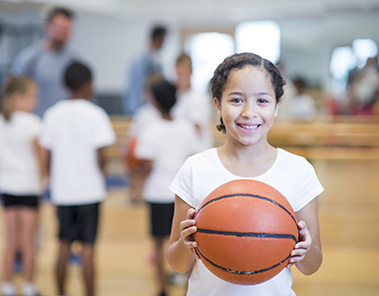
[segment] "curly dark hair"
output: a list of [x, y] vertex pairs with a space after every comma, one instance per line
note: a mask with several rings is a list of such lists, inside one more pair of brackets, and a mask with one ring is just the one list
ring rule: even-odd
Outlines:
[[66, 87], [72, 92], [77, 91], [86, 83], [92, 81], [92, 73], [90, 68], [86, 65], [82, 63], [77, 61], [73, 61], [72, 63], [67, 66], [65, 71], [64, 74], [64, 82]]
[[160, 111], [168, 115], [170, 114], [171, 108], [175, 105], [176, 101], [176, 96], [177, 88], [173, 84], [166, 80], [162, 80], [152, 84], [150, 88], [152, 92], [156, 102], [158, 104]]
[[[283, 88], [285, 84], [285, 81], [279, 70], [278, 70], [274, 64], [258, 55], [251, 53], [239, 53], [228, 57], [215, 69], [214, 75], [210, 82], [211, 86], [212, 97], [217, 99], [221, 103], [222, 94], [227, 84], [230, 72], [234, 69], [241, 69], [245, 66], [250, 65], [263, 68], [267, 71], [271, 78], [271, 81], [274, 88], [276, 101], [278, 103], [284, 92]], [[221, 123], [217, 128], [221, 131], [225, 132], [225, 126]]]

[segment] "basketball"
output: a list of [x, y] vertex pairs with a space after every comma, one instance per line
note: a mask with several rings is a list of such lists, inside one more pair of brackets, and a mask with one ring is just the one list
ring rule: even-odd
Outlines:
[[126, 149], [124, 155], [124, 163], [131, 168], [136, 168], [140, 167], [142, 163], [141, 159], [137, 158], [135, 155], [135, 150], [137, 142], [137, 137], [132, 137], [134, 138], [131, 138], [126, 147]]
[[197, 250], [204, 265], [216, 276], [231, 283], [243, 285], [252, 285], [264, 282], [272, 278], [287, 266], [291, 252], [298, 241], [298, 229], [295, 214], [290, 204], [282, 194], [272, 187], [262, 182], [250, 180], [235, 180], [222, 185], [209, 194], [197, 210], [195, 217], [197, 229], [194, 238], [198, 245]]

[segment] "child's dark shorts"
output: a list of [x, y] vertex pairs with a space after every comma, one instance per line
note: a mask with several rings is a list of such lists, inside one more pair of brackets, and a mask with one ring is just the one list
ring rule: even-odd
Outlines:
[[2, 199], [3, 205], [5, 209], [13, 207], [26, 207], [32, 209], [38, 209], [40, 198], [38, 195], [15, 195], [4, 193], [2, 193]]
[[94, 244], [96, 240], [97, 234], [99, 215], [99, 211], [100, 203], [95, 203], [93, 204], [80, 205], [70, 206], [58, 206], [57, 211], [59, 222], [59, 234], [58, 236], [60, 240], [65, 240], [70, 242], [77, 241], [88, 244]]
[[174, 213], [174, 203], [149, 203], [150, 209], [150, 231], [152, 236], [157, 237], [167, 236], [170, 235], [172, 222]]

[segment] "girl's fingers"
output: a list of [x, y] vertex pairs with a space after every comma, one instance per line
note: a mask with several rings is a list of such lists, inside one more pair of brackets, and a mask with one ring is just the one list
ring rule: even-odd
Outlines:
[[291, 259], [294, 258], [300, 258], [305, 256], [307, 252], [307, 250], [302, 249], [300, 250], [296, 250], [292, 251], [291, 255]]
[[179, 227], [181, 232], [186, 229], [190, 227], [196, 226], [195, 225], [195, 221], [193, 220], [183, 220], [185, 221], [181, 221], [179, 225]]
[[192, 227], [185, 228], [185, 229], [181, 231], [181, 235], [184, 240], [187, 240], [185, 239], [190, 238], [191, 235], [194, 234], [197, 230], [196, 226], [192, 226]]
[[186, 220], [181, 221], [179, 225], [180, 235], [185, 247], [189, 249], [194, 258], [199, 258], [198, 254], [196, 252], [197, 243], [194, 240], [192, 235], [197, 231], [197, 227], [195, 226], [196, 222], [194, 219], [195, 213], [196, 215], [196, 210], [192, 208], [190, 208], [187, 212]]
[[192, 208], [190, 208], [187, 212], [187, 219], [186, 217], [187, 221], [189, 219], [194, 219], [195, 213], [196, 215], [196, 210]]
[[197, 242], [193, 240], [188, 239], [184, 241], [185, 246], [188, 248], [196, 248], [197, 246]]
[[299, 220], [298, 225], [299, 230], [301, 230], [307, 227], [306, 226], [306, 225], [304, 221], [300, 221]]
[[307, 254], [311, 247], [311, 239], [309, 234], [307, 231], [306, 224], [302, 221], [301, 220], [298, 224], [299, 229], [301, 238], [305, 240], [298, 242], [295, 246], [294, 250], [291, 253], [291, 257], [287, 266], [287, 268], [290, 268], [291, 266], [304, 259], [305, 255]]
[[194, 209], [190, 208], [187, 213], [187, 215], [186, 220], [181, 221], [179, 225], [179, 229], [182, 237], [185, 238], [186, 238], [197, 231], [197, 229], [195, 225], [196, 223], [197, 222], [193, 219], [196, 212]]
[[189, 250], [191, 251], [193, 257], [196, 259], [200, 259], [200, 256], [197, 250], [197, 248], [193, 248]]

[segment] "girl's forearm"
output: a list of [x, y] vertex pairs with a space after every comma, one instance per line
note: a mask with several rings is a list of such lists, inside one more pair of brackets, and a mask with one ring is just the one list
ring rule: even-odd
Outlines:
[[168, 262], [173, 270], [179, 273], [184, 273], [188, 271], [192, 268], [195, 259], [193, 257], [191, 253], [188, 248], [186, 248], [182, 240], [179, 238], [178, 240], [174, 242], [168, 247], [167, 254], [167, 258]]
[[296, 263], [297, 268], [304, 274], [306, 275], [310, 275], [314, 273], [320, 268], [323, 258], [322, 252], [321, 248], [317, 245], [316, 244], [312, 244], [312, 246], [310, 250], [306, 255], [303, 260], [300, 261]]

